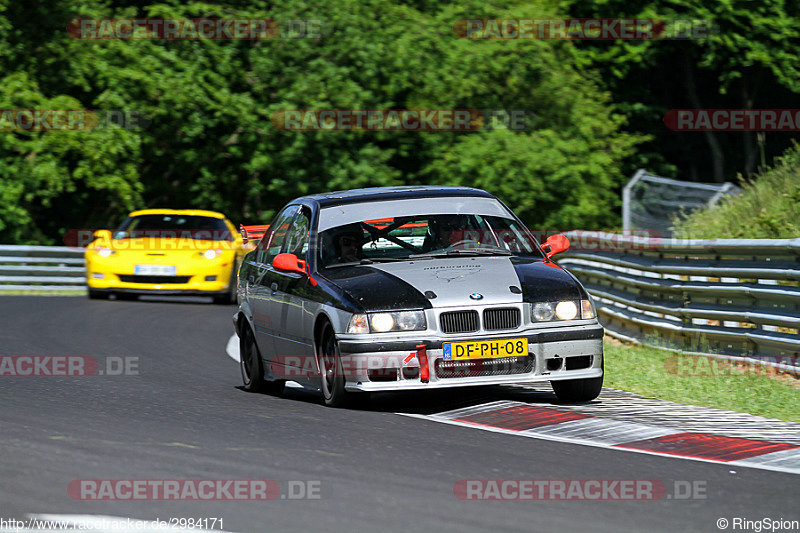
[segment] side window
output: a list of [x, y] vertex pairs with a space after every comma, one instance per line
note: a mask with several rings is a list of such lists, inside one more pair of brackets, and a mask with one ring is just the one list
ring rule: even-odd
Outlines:
[[300, 206], [293, 205], [288, 207], [278, 215], [268, 230], [259, 243], [258, 248], [257, 261], [264, 264], [270, 264], [276, 255], [280, 253], [285, 240], [289, 233], [291, 222], [294, 217], [300, 208]]
[[308, 251], [309, 241], [310, 219], [310, 214], [307, 209], [301, 207], [301, 210], [292, 223], [286, 238], [283, 252], [293, 254], [301, 259], [305, 259]]

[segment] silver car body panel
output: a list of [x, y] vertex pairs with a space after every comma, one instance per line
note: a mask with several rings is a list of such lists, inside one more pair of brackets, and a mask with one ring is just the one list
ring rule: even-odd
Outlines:
[[511, 286], [519, 287], [520, 281], [513, 266], [507, 257], [496, 256], [494, 257], [460, 257], [376, 264], [372, 267], [400, 278], [421, 292], [432, 291], [437, 297], [429, 301], [435, 307], [474, 306], [475, 300], [470, 298], [470, 294], [480, 294], [480, 304], [523, 303], [522, 293], [515, 294], [510, 291]]

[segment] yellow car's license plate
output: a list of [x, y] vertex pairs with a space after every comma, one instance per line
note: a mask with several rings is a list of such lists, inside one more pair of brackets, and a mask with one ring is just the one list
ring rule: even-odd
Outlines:
[[528, 356], [528, 338], [515, 338], [513, 339], [503, 339], [482, 341], [460, 342], [449, 342], [443, 343], [443, 356], [444, 360], [451, 361], [474, 359], [492, 359], [496, 358]]

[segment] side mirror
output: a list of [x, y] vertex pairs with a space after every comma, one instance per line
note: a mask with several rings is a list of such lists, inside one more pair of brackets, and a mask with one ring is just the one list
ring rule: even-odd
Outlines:
[[111, 231], [107, 230], [98, 230], [93, 233], [94, 239], [104, 241], [109, 243], [112, 239], [112, 235]]
[[293, 272], [307, 274], [307, 265], [305, 261], [298, 259], [296, 255], [288, 253], [279, 253], [273, 260], [272, 264], [275, 269], [288, 272]]
[[570, 245], [567, 237], [561, 234], [557, 234], [549, 237], [541, 247], [548, 259], [554, 255], [562, 252], [568, 249]]
[[303, 274], [308, 277], [309, 282], [313, 286], [317, 286], [317, 281], [311, 276], [309, 267], [306, 261], [298, 259], [296, 255], [288, 253], [279, 253], [273, 260], [272, 265], [275, 269], [287, 272], [294, 272]]

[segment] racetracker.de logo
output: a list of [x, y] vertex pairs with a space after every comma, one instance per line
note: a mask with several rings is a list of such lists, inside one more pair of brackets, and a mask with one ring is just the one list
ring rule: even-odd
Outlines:
[[274, 111], [270, 120], [275, 128], [286, 131], [420, 131], [465, 132], [503, 128], [517, 131], [531, 129], [536, 119], [532, 112], [524, 110], [432, 109], [294, 109]]
[[731, 131], [735, 132], [772, 131], [800, 131], [800, 109], [758, 109], [754, 110], [738, 109], [672, 109], [666, 113], [663, 120], [666, 126], [673, 131]]
[[558, 19], [522, 19], [464, 18], [457, 21], [452, 28], [457, 37], [473, 40], [645, 40], [668, 39], [703, 39], [718, 32], [717, 26], [712, 22], [695, 19], [674, 19], [668, 20], [632, 18], [606, 18], [592, 19], [580, 18]]
[[456, 482], [453, 487], [454, 494], [458, 499], [468, 501], [652, 501], [666, 498], [679, 500], [698, 499], [706, 499], [706, 482], [675, 480], [672, 485], [672, 492], [668, 492], [667, 486], [662, 480], [630, 479], [463, 479]]
[[269, 479], [75, 479], [68, 484], [67, 493], [72, 500], [91, 501], [266, 501], [278, 499], [298, 500], [303, 499], [321, 500], [321, 480], [292, 480], [281, 482]]
[[53, 109], [0, 109], [0, 131], [92, 131], [119, 128], [130, 130], [137, 130], [149, 125], [150, 121], [141, 113], [134, 111], [109, 110]]
[[73, 19], [67, 26], [67, 32], [72, 38], [90, 40], [254, 40], [320, 38], [330, 33], [330, 25], [319, 19], [290, 19], [278, 21], [271, 19], [190, 18], [166, 19], [153, 18], [143, 19], [103, 19]]
[[138, 357], [109, 356], [100, 359], [90, 356], [2, 355], [0, 359], [0, 378], [5, 377], [77, 377], [127, 375], [138, 375]]
[[668, 357], [664, 362], [664, 367], [667, 374], [684, 377], [701, 378], [720, 378], [743, 377], [755, 375], [766, 375], [785, 374], [800, 378], [800, 356], [777, 356], [773, 357], [765, 356], [758, 359], [731, 359], [723, 357], [685, 355], [686, 354], [675, 354]]

